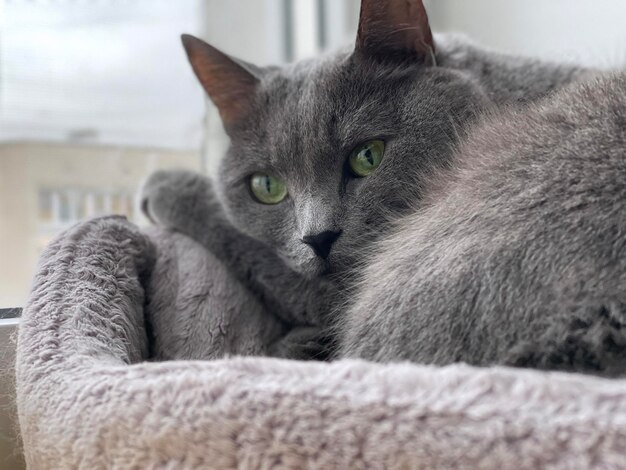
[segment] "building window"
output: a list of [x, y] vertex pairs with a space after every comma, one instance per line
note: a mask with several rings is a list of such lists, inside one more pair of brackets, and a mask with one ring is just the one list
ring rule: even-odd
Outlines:
[[41, 248], [65, 228], [91, 217], [119, 212], [138, 224], [145, 221], [132, 200], [143, 180], [155, 170], [175, 167], [212, 173], [228, 143], [217, 114], [193, 74], [178, 38], [181, 33], [195, 34], [231, 55], [262, 65], [295, 60], [354, 41], [347, 19], [358, 0], [0, 0], [0, 214], [8, 214], [8, 220], [0, 220], [0, 266], [11, 266], [0, 272], [0, 308], [20, 306], [25, 302]]
[[98, 190], [93, 190], [65, 187], [63, 188], [44, 188], [39, 191], [38, 224], [40, 232], [46, 233], [51, 231], [55, 232], [67, 228], [76, 223], [86, 219], [112, 214], [125, 216], [130, 220], [135, 220], [134, 201], [134, 192], [125, 189], [108, 191]]

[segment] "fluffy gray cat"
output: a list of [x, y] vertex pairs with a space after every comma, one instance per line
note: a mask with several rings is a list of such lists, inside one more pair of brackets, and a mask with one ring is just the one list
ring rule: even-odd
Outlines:
[[625, 270], [622, 266], [626, 220], [621, 209], [626, 200], [625, 109], [624, 76], [586, 80], [588, 84], [566, 86], [589, 75], [582, 69], [487, 52], [462, 40], [444, 36], [433, 39], [421, 0], [363, 0], [355, 51], [281, 67], [259, 68], [231, 58], [193, 36], [182, 37], [195, 74], [219, 110], [232, 144], [221, 164], [215, 187], [206, 179], [187, 172], [159, 172], [145, 185], [144, 211], [157, 223], [186, 232], [220, 257], [239, 281], [244, 282], [263, 300], [268, 310], [293, 327], [275, 354], [300, 358], [320, 354], [320, 331], [332, 331], [336, 357], [358, 357], [382, 361], [404, 360], [440, 364], [461, 361], [481, 365], [499, 364], [617, 374], [626, 355]]

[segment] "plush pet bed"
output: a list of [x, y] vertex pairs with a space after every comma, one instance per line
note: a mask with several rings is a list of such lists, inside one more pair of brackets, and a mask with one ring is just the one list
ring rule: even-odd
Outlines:
[[[256, 357], [222, 358], [226, 355], [258, 355], [264, 352], [264, 337], [279, 327], [258, 313], [254, 301], [236, 282], [228, 286], [212, 284], [211, 271], [224, 268], [207, 251], [183, 235], [161, 230], [144, 233], [122, 218], [104, 218], [82, 224], [65, 233], [44, 252], [19, 332], [17, 356], [17, 401], [25, 455], [30, 468], [341, 468], [482, 468], [505, 469], [568, 468], [626, 468], [626, 381], [585, 376], [499, 368], [481, 369], [460, 365], [440, 368], [407, 364], [381, 365], [355, 361], [323, 363], [289, 361]], [[251, 307], [245, 312], [216, 311], [210, 300], [226, 289], [239, 289]], [[145, 362], [147, 357], [168, 357], [182, 357], [200, 353], [214, 361]], [[203, 338], [201, 351], [185, 351], [188, 336]], [[181, 315], [186, 317], [187, 330], [179, 328]], [[232, 321], [237, 315], [245, 315], [249, 322]]]

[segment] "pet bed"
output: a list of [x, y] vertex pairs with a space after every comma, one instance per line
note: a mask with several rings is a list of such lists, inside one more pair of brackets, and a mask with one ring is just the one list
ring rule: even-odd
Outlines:
[[[30, 468], [339, 468], [464, 468], [523, 469], [548, 468], [626, 468], [626, 381], [507, 368], [475, 368], [464, 365], [433, 367], [402, 363], [385, 365], [345, 360], [328, 363], [291, 361], [251, 356], [263, 353], [263, 334], [271, 334], [273, 320], [259, 315], [250, 296], [248, 312], [216, 311], [210, 298], [221, 295], [220, 289], [244, 289], [235, 282], [229, 286], [212, 285], [210, 271], [224, 268], [201, 246], [182, 235], [162, 229], [144, 233], [124, 219], [113, 217], [89, 221], [66, 232], [44, 251], [19, 331], [17, 354], [17, 401], [25, 456]], [[185, 358], [185, 336], [204, 335], [203, 357], [217, 358], [209, 361], [146, 361], [176, 349]], [[185, 314], [198, 329], [177, 331], [176, 319]], [[249, 322], [230, 331], [232, 315], [249, 315]], [[163, 336], [169, 343], [148, 341]], [[155, 328], [172, 334], [155, 334]]]

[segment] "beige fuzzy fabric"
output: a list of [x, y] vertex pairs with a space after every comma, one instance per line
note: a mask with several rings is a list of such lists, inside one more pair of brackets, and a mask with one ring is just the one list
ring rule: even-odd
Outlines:
[[143, 308], [147, 304], [145, 285], [155, 282], [154, 275], [169, 281], [177, 277], [154, 268], [160, 257], [175, 256], [173, 252], [163, 253], [161, 245], [121, 218], [92, 220], [67, 232], [45, 251], [19, 332], [17, 358], [17, 393], [19, 417], [26, 458], [30, 469], [101, 468], [239, 468], [266, 469], [435, 468], [502, 469], [572, 468], [626, 468], [626, 381], [585, 376], [499, 368], [481, 369], [460, 365], [440, 368], [407, 364], [380, 365], [363, 362], [308, 363], [253, 357], [201, 361], [141, 362], [149, 355]]

